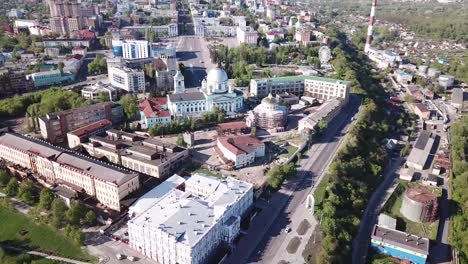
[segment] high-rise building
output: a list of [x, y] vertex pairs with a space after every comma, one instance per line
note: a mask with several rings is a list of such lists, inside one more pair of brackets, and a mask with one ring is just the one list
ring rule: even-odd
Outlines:
[[78, 0], [48, 0], [49, 7], [50, 9], [50, 13], [51, 17], [77, 17], [81, 15], [79, 11], [80, 9], [80, 3], [78, 3]]

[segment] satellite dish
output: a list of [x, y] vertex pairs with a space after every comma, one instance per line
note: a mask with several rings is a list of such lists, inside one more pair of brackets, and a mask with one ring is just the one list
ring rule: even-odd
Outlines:
[[321, 46], [319, 50], [319, 57], [321, 64], [326, 64], [330, 61], [331, 55], [331, 51], [329, 47], [327, 46]]

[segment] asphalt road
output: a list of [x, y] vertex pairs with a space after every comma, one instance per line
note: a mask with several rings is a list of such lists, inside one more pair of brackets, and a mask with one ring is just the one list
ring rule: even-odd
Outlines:
[[214, 68], [215, 66], [211, 61], [208, 48], [207, 47], [207, 43], [202, 37], [194, 36], [180, 36], [177, 41], [177, 54], [178, 62], [184, 64], [187, 70], [188, 76], [186, 76], [185, 84], [187, 88], [197, 87], [201, 87], [201, 81], [206, 77], [207, 73], [210, 69]]
[[[285, 252], [277, 252], [283, 243], [284, 235], [283, 229], [293, 221], [301, 221], [303, 217], [302, 211], [305, 207], [305, 199], [313, 187], [318, 184], [317, 178], [322, 175], [328, 166], [329, 162], [335, 154], [339, 147], [341, 139], [348, 129], [351, 117], [357, 113], [360, 103], [360, 99], [356, 96], [352, 96], [348, 105], [329, 125], [326, 132], [319, 142], [313, 144], [301, 162], [298, 171], [297, 177], [286, 181], [278, 192], [272, 195], [268, 205], [254, 218], [245, 236], [241, 238], [237, 246], [224, 263], [272, 263], [273, 260], [279, 261], [277, 254], [285, 254]], [[303, 252], [296, 252], [300, 254]]]
[[405, 160], [402, 158], [397, 158], [396, 160], [392, 160], [390, 164], [387, 165], [383, 175], [384, 175], [384, 180], [373, 194], [362, 216], [358, 233], [353, 242], [352, 263], [365, 263], [371, 235], [373, 227], [382, 208], [393, 192], [398, 184], [395, 172], [403, 165]]

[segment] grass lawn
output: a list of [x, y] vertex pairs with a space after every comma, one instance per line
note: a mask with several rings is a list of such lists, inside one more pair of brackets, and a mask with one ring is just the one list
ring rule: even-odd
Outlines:
[[289, 145], [286, 147], [287, 153], [284, 153], [279, 156], [281, 157], [290, 158], [297, 150], [298, 148], [294, 146], [290, 145]]
[[[7, 245], [17, 246], [23, 248], [28, 248], [65, 257], [87, 261], [94, 261], [94, 258], [81, 249], [79, 246], [53, 228], [47, 225], [34, 223], [31, 219], [21, 213], [0, 207], [0, 243]], [[26, 231], [25, 235], [20, 235], [21, 231]]]
[[419, 223], [413, 222], [407, 219], [400, 213], [400, 209], [402, 204], [403, 197], [407, 186], [411, 186], [415, 183], [400, 182], [395, 191], [385, 205], [382, 212], [397, 219], [397, 229], [403, 231], [416, 235], [434, 240], [436, 239], [438, 226], [439, 221], [437, 220], [432, 223]]
[[[324, 198], [327, 186], [328, 186], [330, 178], [330, 174], [326, 173], [323, 178], [317, 186], [317, 187], [315, 190], [313, 195], [315, 199], [315, 207], [320, 206]], [[314, 210], [315, 211], [317, 208]]]

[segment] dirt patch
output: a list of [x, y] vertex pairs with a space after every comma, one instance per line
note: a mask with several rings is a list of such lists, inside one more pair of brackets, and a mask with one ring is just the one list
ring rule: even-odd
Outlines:
[[299, 237], [295, 237], [291, 239], [286, 248], [288, 253], [293, 254], [296, 252], [301, 242], [300, 238]]
[[322, 239], [321, 232], [319, 228], [319, 225], [316, 225], [316, 227], [313, 232], [312, 235], [309, 239], [302, 254], [304, 261], [308, 264], [315, 264], [318, 262], [317, 261], [316, 257], [319, 256], [322, 250]]
[[297, 229], [297, 233], [302, 236], [303, 235], [306, 233], [311, 226], [309, 222], [308, 223], [307, 219], [304, 219], [299, 225]]

